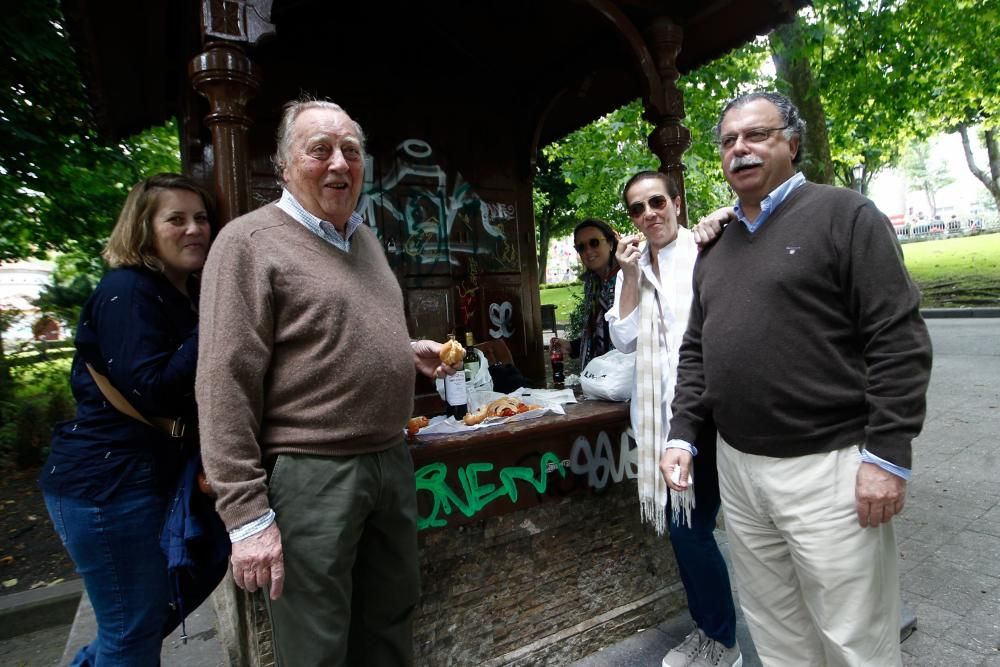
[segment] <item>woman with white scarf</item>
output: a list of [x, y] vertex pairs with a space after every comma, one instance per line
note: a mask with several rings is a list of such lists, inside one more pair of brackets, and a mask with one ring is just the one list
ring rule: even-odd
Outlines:
[[720, 502], [715, 460], [715, 430], [710, 428], [698, 439], [692, 485], [683, 493], [670, 492], [657, 464], [666, 443], [680, 347], [687, 324], [692, 295], [692, 276], [698, 248], [692, 233], [678, 225], [677, 214], [682, 202], [677, 188], [664, 173], [645, 171], [634, 175], [624, 187], [623, 198], [631, 220], [641, 234], [621, 238], [615, 255], [621, 268], [613, 306], [606, 315], [613, 344], [624, 353], [638, 350], [631, 405], [631, 420], [638, 447], [638, 485], [642, 518], [652, 524], [659, 535], [668, 528], [695, 628], [686, 639], [663, 658], [662, 667], [717, 665], [739, 667], [743, 661], [735, 636], [735, 611], [726, 566], [713, 535]]

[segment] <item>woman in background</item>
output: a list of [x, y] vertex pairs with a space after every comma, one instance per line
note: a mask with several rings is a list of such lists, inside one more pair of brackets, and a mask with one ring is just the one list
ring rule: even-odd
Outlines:
[[[102, 255], [113, 269], [104, 276], [83, 308], [77, 330], [70, 382], [78, 408], [74, 419], [58, 424], [40, 482], [53, 524], [82, 577], [98, 623], [97, 638], [78, 652], [71, 665], [157, 665], [169, 613], [170, 587], [160, 537], [169, 498], [177, 478], [184, 437], [173, 437], [164, 430], [185, 425], [190, 439], [196, 431], [194, 385], [197, 354], [197, 274], [204, 266], [212, 236], [210, 198], [200, 186], [184, 176], [160, 173], [132, 187]], [[118, 410], [99, 383], [107, 381], [135, 411], [134, 417]]]
[[[581, 373], [591, 359], [604, 354], [613, 348], [605, 315], [614, 303], [615, 282], [619, 267], [615, 257], [618, 235], [606, 222], [598, 219], [586, 219], [574, 228], [574, 246], [586, 270], [583, 276], [584, 296], [584, 320], [580, 338], [568, 341], [570, 357], [580, 359]], [[550, 341], [550, 349], [557, 345], [567, 352], [567, 341], [553, 337]]]

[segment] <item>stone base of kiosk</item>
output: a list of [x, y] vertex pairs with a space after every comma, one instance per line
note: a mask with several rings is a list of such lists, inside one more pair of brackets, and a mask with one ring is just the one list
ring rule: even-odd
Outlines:
[[659, 537], [647, 526], [641, 525], [635, 481], [609, 485], [603, 494], [567, 499], [449, 529], [420, 533], [423, 599], [414, 625], [417, 665], [471, 664], [508, 665], [564, 664], [659, 623], [683, 609], [686, 602], [668, 537]]

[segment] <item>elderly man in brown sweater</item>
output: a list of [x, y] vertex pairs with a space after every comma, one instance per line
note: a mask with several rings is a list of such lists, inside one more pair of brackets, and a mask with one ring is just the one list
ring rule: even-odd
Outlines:
[[359, 125], [335, 103], [306, 100], [287, 104], [278, 132], [275, 164], [285, 185], [281, 199], [229, 223], [219, 235], [203, 273], [197, 389], [205, 470], [218, 495], [217, 506], [233, 541], [231, 564], [235, 583], [246, 590], [269, 589], [275, 653], [279, 665], [412, 664], [412, 614], [419, 596], [414, 475], [402, 432], [412, 409], [415, 369], [431, 377], [455, 371], [439, 364], [440, 343], [409, 340], [401, 291], [377, 239], [356, 212], [364, 175], [364, 136]]
[[911, 441], [922, 428], [931, 363], [930, 339], [919, 312], [920, 294], [905, 270], [893, 227], [871, 201], [850, 190], [809, 183], [796, 169], [805, 125], [788, 97], [771, 92], [749, 94], [731, 101], [720, 117], [717, 134], [725, 177], [739, 197], [734, 221], [717, 242], [703, 250], [695, 268], [692, 311], [681, 351], [670, 433], [660, 466], [672, 489], [685, 489], [693, 439], [706, 415], [712, 414], [720, 434], [717, 454], [721, 495], [741, 605], [764, 665], [898, 665], [900, 617], [896, 547], [891, 519], [902, 510], [912, 465]]

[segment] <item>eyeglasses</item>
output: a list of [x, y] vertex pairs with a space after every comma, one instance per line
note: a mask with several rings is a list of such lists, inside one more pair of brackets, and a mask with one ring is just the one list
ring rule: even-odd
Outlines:
[[762, 127], [750, 129], [740, 134], [729, 134], [720, 136], [716, 143], [723, 149], [727, 150], [733, 147], [741, 135], [746, 143], [761, 143], [767, 140], [772, 133], [787, 129], [788, 125], [779, 127], [771, 128]]
[[668, 199], [665, 195], [654, 195], [644, 202], [638, 201], [628, 205], [627, 209], [629, 216], [633, 219], [638, 219], [647, 211], [647, 203], [650, 210], [658, 211], [662, 210], [667, 206]]
[[604, 239], [603, 237], [595, 237], [586, 242], [577, 243], [574, 247], [578, 253], [583, 253], [588, 246], [592, 249], [596, 249]]

